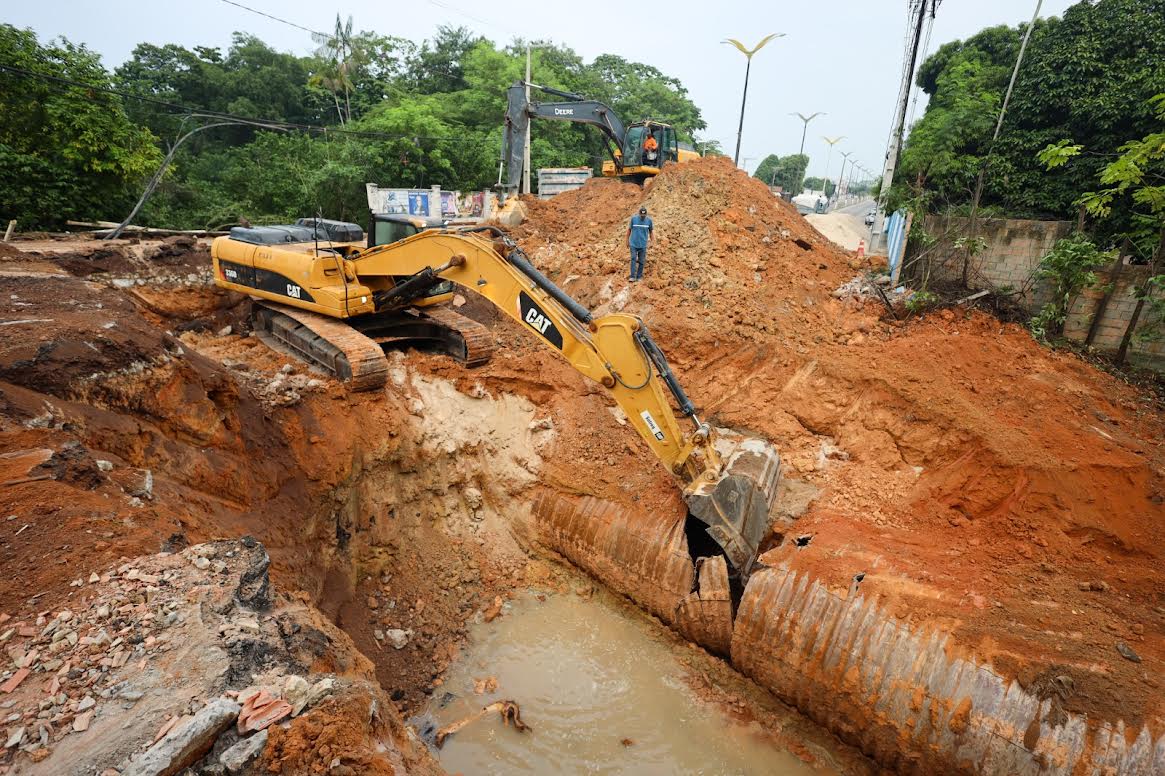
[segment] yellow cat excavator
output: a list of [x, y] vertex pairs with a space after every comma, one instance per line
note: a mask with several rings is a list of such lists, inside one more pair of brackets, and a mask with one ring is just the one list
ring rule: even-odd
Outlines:
[[[388, 368], [381, 347], [421, 340], [436, 341], [463, 359], [493, 345], [476, 343], [475, 323], [465, 318], [442, 318], [441, 300], [450, 294], [449, 282], [482, 296], [567, 360], [576, 370], [606, 387], [650, 449], [682, 482], [689, 511], [722, 550], [738, 584], [747, 578], [767, 531], [781, 471], [778, 453], [763, 440], [717, 434], [699, 416], [640, 317], [622, 313], [595, 316], [542, 274], [504, 232], [495, 227], [429, 228], [400, 216], [371, 225], [368, 246], [334, 222], [301, 219], [302, 232], [280, 235], [238, 228], [213, 242], [212, 255], [216, 284], [257, 298], [253, 315], [256, 328], [361, 391], [383, 386]], [[408, 327], [454, 330], [448, 337], [429, 330], [411, 340]], [[667, 395], [692, 426], [685, 432]], [[376, 332], [387, 330], [401, 335], [379, 341]], [[258, 228], [291, 230], [292, 226]]]

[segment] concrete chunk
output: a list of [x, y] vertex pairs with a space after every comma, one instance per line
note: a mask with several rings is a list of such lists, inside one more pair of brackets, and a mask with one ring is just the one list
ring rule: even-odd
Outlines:
[[237, 703], [224, 698], [219, 698], [210, 702], [185, 724], [177, 725], [158, 742], [133, 760], [121, 776], [172, 776], [198, 760], [213, 744], [218, 735], [231, 725], [237, 717], [241, 708]]
[[251, 737], [241, 740], [223, 752], [219, 757], [219, 762], [232, 774], [238, 773], [244, 770], [248, 764], [260, 754], [266, 745], [268, 737], [268, 732], [265, 728]]

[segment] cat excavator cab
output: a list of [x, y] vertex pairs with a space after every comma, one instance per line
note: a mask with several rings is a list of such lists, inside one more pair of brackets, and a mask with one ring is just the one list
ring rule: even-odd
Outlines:
[[[609, 106], [578, 94], [536, 84], [519, 81], [507, 89], [507, 110], [505, 118], [505, 140], [504, 157], [508, 174], [505, 189], [516, 191], [524, 170], [524, 149], [531, 119], [545, 119], [588, 124], [596, 127], [604, 134], [611, 159], [603, 161], [602, 174], [607, 177], [619, 177], [640, 182], [659, 173], [666, 165], [699, 158], [695, 151], [681, 146], [675, 128], [664, 122], [648, 120], [625, 124]], [[563, 98], [566, 102], [542, 102], [526, 99], [526, 86]], [[644, 147], [649, 135], [653, 138], [657, 147], [649, 153]]]
[[[444, 283], [452, 283], [487, 300], [513, 319], [541, 344], [558, 352], [575, 370], [606, 387], [653, 454], [681, 481], [689, 512], [724, 553], [731, 573], [741, 589], [755, 562], [760, 544], [767, 533], [780, 475], [779, 455], [765, 440], [719, 434], [701, 419], [640, 317], [624, 313], [595, 316], [542, 274], [503, 231], [493, 226], [419, 229], [408, 235], [396, 233], [400, 220], [387, 219], [371, 225], [371, 244], [382, 235], [399, 237], [366, 247], [347, 243], [288, 242], [256, 244], [233, 235], [216, 238], [211, 249], [216, 284], [254, 296], [267, 322], [259, 324], [286, 346], [362, 391], [383, 387], [387, 369], [374, 321], [406, 316], [427, 317], [442, 305], [430, 303], [446, 293]], [[679, 417], [691, 422], [686, 431]]]

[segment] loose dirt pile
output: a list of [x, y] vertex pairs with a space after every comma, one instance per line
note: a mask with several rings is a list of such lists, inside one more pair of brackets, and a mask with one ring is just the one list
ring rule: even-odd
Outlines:
[[[462, 311], [490, 324], [500, 344], [491, 363], [468, 372], [448, 359], [412, 352], [392, 360], [390, 382], [383, 393], [355, 395], [250, 337], [240, 298], [212, 289], [203, 246], [43, 240], [0, 256], [0, 447], [19, 454], [0, 458], [0, 567], [20, 583], [0, 586], [0, 612], [27, 624], [80, 610], [71, 582], [186, 543], [251, 534], [270, 551], [272, 580], [314, 615], [331, 620], [375, 665], [384, 719], [370, 718], [368, 703], [338, 698], [272, 730], [262, 764], [287, 773], [326, 769], [334, 758], [393, 728], [437, 686], [469, 623], [513, 587], [537, 581], [539, 565], [529, 559], [530, 504], [542, 491], [597, 498], [669, 522], [686, 511], [675, 482], [639, 439], [601, 386], [586, 381], [519, 327], [471, 297]], [[832, 294], [867, 267], [829, 243], [788, 206], [724, 160], [711, 159], [670, 167], [643, 189], [603, 179], [547, 202], [529, 202], [530, 219], [516, 233], [535, 264], [596, 313], [623, 311], [643, 316], [705, 419], [772, 440], [782, 452], [786, 475], [770, 558], [780, 558], [800, 536], [799, 563], [839, 591], [855, 584], [905, 622], [953, 634], [951, 652], [976, 657], [1066, 710], [1101, 721], [1145, 722], [1160, 736], [1165, 658], [1165, 573], [1160, 558], [1165, 499], [1162, 415], [1150, 400], [1072, 357], [1048, 352], [1022, 330], [976, 313], [946, 312], [903, 323], [885, 320], [879, 303]], [[657, 225], [644, 283], [627, 283], [626, 220], [643, 202]], [[348, 653], [331, 645], [311, 671], [345, 673], [329, 657]], [[0, 757], [0, 768], [32, 758], [16, 746]], [[372, 769], [375, 753], [363, 750], [351, 769]]]
[[[976, 313], [943, 312], [905, 323], [883, 320], [881, 305], [833, 299], [832, 291], [853, 276], [857, 262], [828, 243], [788, 206], [722, 159], [671, 167], [641, 191], [603, 180], [532, 206], [520, 237], [536, 264], [596, 312], [621, 311], [642, 315], [671, 359], [689, 393], [715, 423], [768, 437], [781, 449], [787, 470], [786, 509], [817, 495], [806, 515], [774, 526], [781, 534], [811, 535], [814, 571], [844, 590], [855, 573], [864, 571], [863, 593], [880, 596], [904, 622], [942, 625], [963, 649], [1031, 688], [1049, 669], [1072, 680], [1063, 706], [1099, 719], [1165, 726], [1161, 673], [1165, 663], [1165, 579], [1160, 550], [1165, 529], [1164, 430], [1154, 402], [1076, 359], [1040, 348], [1024, 330]], [[628, 284], [624, 223], [642, 202], [650, 209], [657, 231], [644, 284]]]
[[[384, 692], [379, 719], [368, 720], [368, 705], [337, 704], [325, 726], [339, 743], [382, 734], [383, 724], [400, 724], [395, 705], [407, 711], [426, 697], [461, 640], [465, 624], [519, 579], [526, 559], [507, 534], [492, 532], [514, 497], [526, 483], [506, 476], [504, 462], [512, 456], [518, 469], [537, 468], [536, 446], [546, 430], [530, 429], [532, 406], [518, 428], [531, 442], [498, 451], [489, 422], [453, 439], [421, 421], [426, 401], [439, 403], [446, 383], [421, 380], [413, 364], [399, 364], [389, 393], [349, 397], [341, 385], [315, 375], [247, 335], [237, 298], [204, 285], [209, 272], [200, 267], [197, 280], [158, 269], [109, 278], [110, 273], [83, 273], [83, 278], [61, 270], [56, 254], [37, 244], [38, 252], [9, 257], [0, 267], [0, 323], [0, 448], [16, 454], [0, 457], [0, 561], [9, 584], [0, 585], [0, 617], [35, 627], [39, 615], [68, 609], [86, 620], [94, 614], [71, 601], [74, 580], [147, 554], [221, 536], [255, 535], [270, 550], [274, 582], [342, 627], [365, 655], [375, 656], [375, 673]], [[345, 757], [339, 748], [320, 765], [312, 726], [296, 722], [271, 737], [272, 765], [294, 774]], [[57, 741], [55, 731], [37, 756], [54, 773], [78, 757]], [[312, 670], [340, 672], [347, 643], [328, 645]], [[0, 753], [0, 772], [31, 757], [23, 740]], [[104, 247], [68, 240], [66, 254], [88, 256]], [[479, 394], [473, 411], [487, 420], [494, 416], [492, 399]], [[396, 629], [406, 634], [399, 648], [385, 638]], [[1, 684], [18, 668], [6, 663], [0, 670]], [[74, 736], [88, 746], [90, 730]]]

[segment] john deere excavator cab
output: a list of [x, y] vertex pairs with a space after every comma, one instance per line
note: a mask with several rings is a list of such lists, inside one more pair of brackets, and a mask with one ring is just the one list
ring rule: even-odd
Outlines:
[[[626, 131], [622, 152], [622, 172], [618, 173], [614, 171], [615, 163], [611, 161], [604, 162], [604, 175], [612, 176], [618, 174], [626, 176], [658, 174], [665, 164], [677, 162], [680, 154], [675, 129], [667, 124], [651, 121], [646, 121], [630, 125]], [[648, 148], [648, 140], [649, 135], [655, 142], [655, 148]], [[609, 163], [612, 168], [611, 172], [606, 171]]]

